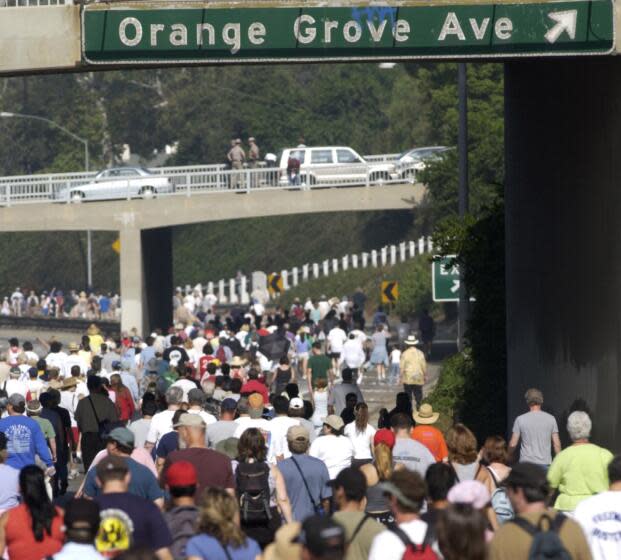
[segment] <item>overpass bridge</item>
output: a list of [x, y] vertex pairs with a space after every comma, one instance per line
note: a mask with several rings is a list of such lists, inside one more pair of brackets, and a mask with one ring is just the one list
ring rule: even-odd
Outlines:
[[[621, 232], [618, 218], [621, 213], [621, 63], [617, 38], [621, 22], [620, 0], [574, 0], [558, 2], [506, 0], [393, 0], [382, 6], [361, 7], [356, 2], [235, 1], [208, 2], [122, 2], [46, 7], [0, 8], [0, 74], [199, 64], [236, 64], [266, 62], [417, 60], [496, 60], [505, 63], [505, 136], [506, 286], [508, 386], [508, 418], [513, 418], [524, 409], [522, 395], [529, 386], [540, 386], [562, 423], [572, 408], [586, 408], [593, 414], [595, 439], [617, 450], [621, 449]], [[166, 228], [128, 229], [125, 244], [154, 248], [135, 252], [133, 259], [145, 261], [146, 271], [166, 264], [170, 241]], [[320, 199], [365, 191], [365, 186], [328, 193], [304, 192], [291, 195]], [[134, 314], [141, 316], [141, 298], [134, 294]], [[142, 283], [144, 275], [141, 271], [133, 279]], [[63, 208], [59, 214], [83, 211]], [[16, 210], [2, 211], [2, 220]], [[145, 209], [161, 201], [144, 202]], [[248, 199], [269, 195], [250, 193]], [[409, 192], [412, 186], [397, 187]]]

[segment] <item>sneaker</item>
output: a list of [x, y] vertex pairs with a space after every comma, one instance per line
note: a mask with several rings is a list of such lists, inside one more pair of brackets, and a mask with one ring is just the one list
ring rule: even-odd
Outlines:
[[79, 474], [77, 470], [71, 470], [68, 475], [68, 479], [71, 480], [75, 479], [78, 475]]

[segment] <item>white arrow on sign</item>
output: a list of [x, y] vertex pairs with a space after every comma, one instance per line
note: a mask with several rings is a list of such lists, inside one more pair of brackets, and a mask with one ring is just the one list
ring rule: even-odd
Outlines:
[[571, 40], [575, 39], [577, 20], [577, 10], [569, 10], [565, 11], [551, 12], [547, 16], [557, 23], [552, 28], [548, 30], [544, 37], [550, 44], [554, 44], [565, 31]]
[[452, 287], [450, 289], [452, 293], [455, 293], [459, 291], [460, 287], [460, 281], [459, 279], [455, 279], [454, 278]]

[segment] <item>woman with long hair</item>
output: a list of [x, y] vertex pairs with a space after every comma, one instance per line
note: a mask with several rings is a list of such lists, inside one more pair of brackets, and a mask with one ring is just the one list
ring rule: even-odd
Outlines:
[[444, 560], [485, 560], [487, 556], [485, 532], [486, 528], [486, 520], [483, 513], [470, 504], [460, 503], [455, 503], [440, 512], [436, 529], [439, 547]]
[[369, 413], [367, 404], [363, 402], [356, 404], [354, 408], [354, 421], [346, 425], [344, 431], [344, 435], [350, 439], [354, 448], [354, 455], [352, 462], [352, 467], [359, 467], [364, 464], [372, 462], [373, 457], [372, 453], [373, 439], [377, 430], [369, 423]]
[[189, 540], [186, 546], [186, 555], [189, 560], [253, 560], [261, 554], [261, 549], [256, 541], [246, 536], [240, 527], [240, 514], [238, 505], [233, 497], [222, 488], [208, 488], [204, 493], [200, 507], [197, 526], [197, 534]]
[[274, 374], [272, 382], [274, 395], [280, 395], [285, 391], [285, 387], [294, 380], [293, 371], [290, 365], [290, 361], [287, 355], [283, 355], [279, 360], [279, 364]]
[[19, 485], [23, 503], [0, 516], [0, 556], [7, 548], [9, 558], [23, 560], [38, 560], [53, 555], [61, 549], [64, 541], [63, 526], [63, 512], [52, 503], [46, 490], [43, 471], [35, 465], [29, 465], [21, 469], [19, 476]]
[[120, 374], [113, 374], [110, 378], [110, 390], [116, 395], [114, 400], [118, 415], [119, 420], [126, 423], [131, 420], [135, 411], [135, 404], [131, 392], [123, 383]]
[[307, 365], [311, 347], [312, 341], [305, 327], [299, 328], [299, 331], [295, 338], [295, 349], [298, 372], [301, 379], [305, 379], [307, 374]]
[[367, 499], [366, 512], [372, 516], [373, 518], [387, 526], [395, 522], [389, 499], [385, 494], [381, 483], [389, 480], [393, 473], [393, 462], [392, 449], [395, 443], [395, 437], [393, 432], [388, 429], [381, 429], [376, 432], [374, 439], [374, 458], [373, 463], [368, 463], [361, 466], [360, 470], [364, 474], [367, 481]]
[[242, 433], [238, 443], [238, 463], [235, 474], [236, 480], [236, 489], [240, 507], [240, 525], [247, 535], [257, 541], [262, 548], [273, 541], [275, 532], [280, 526], [283, 519], [287, 523], [292, 522], [292, 508], [288, 497], [284, 478], [277, 466], [271, 466], [266, 462], [267, 454], [267, 448], [265, 439], [261, 431], [256, 428], [248, 428]]
[[370, 360], [371, 365], [375, 366], [378, 377], [378, 382], [385, 381], [386, 379], [386, 364], [388, 363], [387, 342], [387, 338], [383, 324], [377, 324], [376, 331], [371, 337], [372, 345], [372, 350]]
[[491, 483], [491, 475], [480, 463], [477, 448], [477, 441], [475, 436], [467, 427], [459, 423], [449, 429], [446, 439], [449, 463], [454, 467], [459, 482], [470, 480], [477, 480], [483, 483], [487, 488]]

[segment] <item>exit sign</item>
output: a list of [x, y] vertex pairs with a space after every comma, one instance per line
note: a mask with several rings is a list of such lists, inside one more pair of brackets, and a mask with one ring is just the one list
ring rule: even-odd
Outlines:
[[169, 3], [111, 4], [87, 4], [82, 13], [83, 58], [86, 63], [124, 65], [163, 64], [369, 60], [396, 60], [539, 55], [602, 54], [611, 52], [614, 46], [613, 5], [611, 0], [583, 0], [572, 2], [429, 5], [390, 5], [355, 7], [315, 7], [305, 2], [296, 7], [276, 1], [273, 7], [238, 6], [228, 8]]

